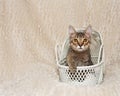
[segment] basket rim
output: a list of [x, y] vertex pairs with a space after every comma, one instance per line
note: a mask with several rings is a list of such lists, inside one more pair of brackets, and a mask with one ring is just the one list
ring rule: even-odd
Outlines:
[[[95, 68], [101, 66], [105, 63], [104, 62], [102, 59], [102, 61], [96, 64], [88, 66], [77, 66], [77, 69], [82, 69]], [[58, 67], [69, 69], [69, 67], [64, 65], [59, 65], [61, 64], [57, 63]]]

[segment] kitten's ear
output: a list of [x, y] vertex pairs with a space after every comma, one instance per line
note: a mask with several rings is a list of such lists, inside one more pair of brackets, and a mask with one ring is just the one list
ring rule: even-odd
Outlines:
[[85, 35], [88, 37], [91, 37], [92, 32], [92, 28], [90, 24], [86, 29], [85, 31]]
[[73, 26], [69, 25], [69, 33], [70, 37], [74, 37], [76, 35], [76, 31]]

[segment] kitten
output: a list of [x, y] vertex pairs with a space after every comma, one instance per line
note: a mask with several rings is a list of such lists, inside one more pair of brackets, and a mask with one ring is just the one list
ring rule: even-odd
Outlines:
[[74, 73], [75, 73], [77, 66], [86, 66], [93, 65], [92, 61], [91, 60], [90, 48], [91, 38], [92, 29], [91, 26], [88, 26], [84, 32], [79, 32], [81, 33], [76, 32], [76, 30], [71, 26], [69, 26], [69, 42], [70, 46], [67, 54], [67, 63], [71, 72]]

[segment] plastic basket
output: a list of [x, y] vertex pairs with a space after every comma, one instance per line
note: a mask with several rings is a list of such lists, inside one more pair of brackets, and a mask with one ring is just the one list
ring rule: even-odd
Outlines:
[[[95, 85], [99, 84], [103, 81], [104, 75], [104, 71], [105, 67], [104, 62], [104, 56], [103, 41], [101, 36], [99, 32], [93, 31], [92, 34], [92, 36], [94, 36], [96, 40], [96, 42], [93, 41], [93, 43], [96, 43], [94, 44], [93, 45], [92, 47], [92, 43], [90, 48], [91, 50], [91, 54], [92, 62], [95, 64], [91, 66], [78, 66], [76, 71], [75, 73], [71, 73], [68, 66], [66, 66], [66, 57], [69, 46], [69, 40], [67, 35], [67, 38], [63, 44], [57, 44], [55, 48], [56, 58], [56, 60], [58, 68], [59, 75], [59, 79], [61, 82], [65, 82], [74, 84], [85, 85]], [[76, 32], [83, 32], [83, 30], [79, 30]]]

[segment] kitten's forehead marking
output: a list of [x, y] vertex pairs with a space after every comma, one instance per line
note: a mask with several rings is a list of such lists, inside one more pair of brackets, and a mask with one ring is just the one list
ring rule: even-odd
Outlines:
[[80, 37], [84, 37], [85, 34], [81, 32], [76, 34], [78, 35], [76, 36]]
[[78, 33], [77, 35], [77, 39], [79, 42], [83, 42], [84, 38], [85, 38], [85, 34], [83, 33]]

